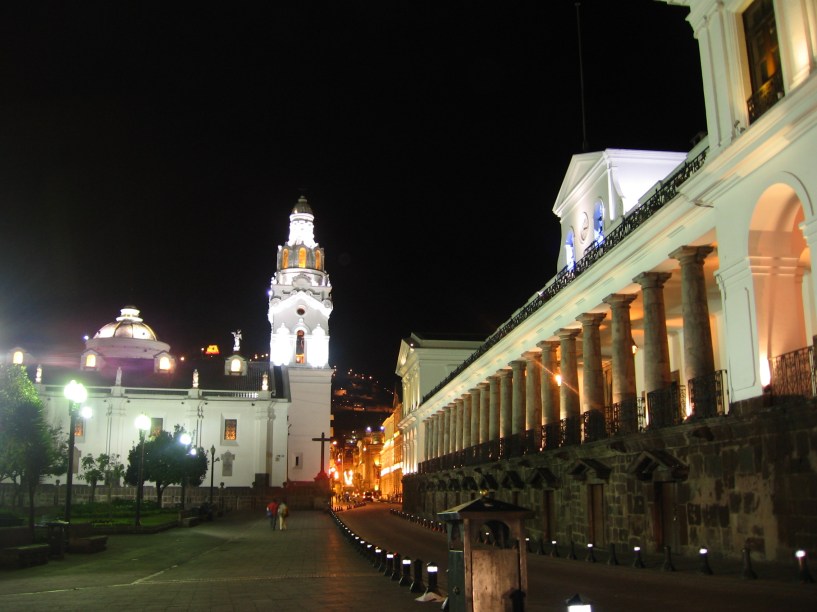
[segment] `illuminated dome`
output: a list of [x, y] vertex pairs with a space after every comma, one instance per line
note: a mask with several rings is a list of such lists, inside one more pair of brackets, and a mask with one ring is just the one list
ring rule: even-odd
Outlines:
[[313, 213], [309, 204], [307, 200], [304, 196], [301, 196], [293, 208], [292, 213], [295, 214], [305, 214], [312, 215]]
[[117, 317], [115, 322], [108, 323], [104, 326], [95, 334], [94, 338], [131, 338], [145, 340], [158, 340], [156, 334], [151, 327], [144, 323], [142, 318], [139, 317], [140, 311], [132, 306], [126, 306], [120, 310], [121, 315]]

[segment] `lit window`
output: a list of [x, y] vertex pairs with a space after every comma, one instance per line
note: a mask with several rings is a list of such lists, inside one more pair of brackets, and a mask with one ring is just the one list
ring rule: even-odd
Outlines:
[[151, 418], [150, 436], [153, 437], [158, 436], [163, 429], [163, 418]]
[[307, 253], [305, 248], [301, 247], [298, 252], [298, 267], [301, 268], [305, 268], [306, 266], [306, 257]]
[[604, 207], [602, 201], [597, 201], [594, 208], [593, 221], [593, 227], [594, 243], [598, 246], [604, 241]]
[[303, 330], [299, 330], [297, 333], [296, 339], [295, 362], [299, 364], [305, 363], [305, 339]]
[[322, 265], [321, 252], [319, 251], [315, 251], [315, 268], [319, 270], [322, 269]]
[[282, 253], [281, 268], [287, 268], [288, 266], [289, 252], [287, 249], [283, 249]]
[[91, 369], [96, 368], [96, 355], [94, 354], [90, 354], [86, 355], [85, 363], [85, 367]]
[[171, 368], [171, 362], [169, 356], [162, 356], [159, 361], [159, 371], [169, 371]]
[[81, 418], [77, 418], [75, 422], [74, 431], [74, 435], [76, 438], [80, 438], [84, 436], [84, 429], [85, 421]]
[[233, 441], [237, 440], [237, 419], [225, 419], [224, 424], [224, 440]]
[[230, 371], [234, 373], [240, 373], [242, 368], [241, 360], [237, 358], [235, 358], [231, 360], [230, 365]]
[[569, 270], [572, 270], [575, 264], [574, 236], [573, 230], [571, 229], [568, 234], [564, 245], [566, 258], [566, 265]]
[[15, 365], [22, 365], [24, 360], [23, 358], [24, 356], [22, 351], [15, 351], [12, 360]]

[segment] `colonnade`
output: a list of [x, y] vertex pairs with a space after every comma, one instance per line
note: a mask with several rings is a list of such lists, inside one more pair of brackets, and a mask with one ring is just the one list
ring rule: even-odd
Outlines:
[[[526, 435], [538, 445], [547, 426], [580, 417], [592, 411], [603, 415], [607, 403], [623, 405], [636, 402], [637, 393], [630, 307], [638, 294], [612, 293], [602, 300], [605, 310], [594, 309], [580, 314], [575, 318], [581, 327], [561, 327], [516, 358], [459, 397], [452, 398], [444, 407], [424, 419], [422, 437], [424, 442], [420, 461], [437, 458], [490, 442]], [[684, 373], [687, 380], [714, 373], [715, 364], [703, 267], [705, 259], [715, 249], [710, 246], [682, 246], [668, 255], [680, 263], [683, 321]], [[639, 285], [643, 302], [644, 364], [642, 387], [646, 394], [668, 388], [671, 378], [664, 287], [673, 274], [667, 272], [644, 272], [632, 279]], [[609, 315], [611, 330], [611, 400], [606, 402], [600, 327]], [[634, 409], [621, 411], [618, 431], [637, 432], [637, 415]], [[579, 390], [578, 343], [581, 335], [582, 384]]]

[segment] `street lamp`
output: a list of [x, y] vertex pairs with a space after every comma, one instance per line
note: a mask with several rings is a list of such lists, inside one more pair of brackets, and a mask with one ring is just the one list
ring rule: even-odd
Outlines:
[[211, 509], [213, 506], [213, 494], [214, 480], [215, 462], [220, 461], [220, 458], [215, 458], [216, 449], [214, 445], [212, 445], [210, 450], [211, 460], [211, 466], [210, 464], [211, 474], [210, 491], [209, 496]]
[[134, 424], [139, 432], [139, 436], [141, 451], [137, 482], [135, 527], [141, 526], [141, 506], [143, 494], [144, 453], [146, 432], [150, 429], [151, 421], [144, 413], [135, 418]]
[[[65, 397], [69, 400], [69, 415], [70, 419], [69, 428], [68, 461], [66, 487], [66, 507], [64, 521], [70, 522], [72, 495], [72, 490], [74, 458], [75, 433], [77, 416], [80, 414], [80, 405], [87, 400], [87, 391], [81, 383], [71, 380], [66, 386], [64, 390]], [[82, 417], [86, 418], [90, 417], [90, 408], [84, 407], [82, 410]]]

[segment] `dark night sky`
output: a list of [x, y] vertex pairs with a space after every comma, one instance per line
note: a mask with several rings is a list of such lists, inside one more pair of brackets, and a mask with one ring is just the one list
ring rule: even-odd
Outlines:
[[[214, 341], [229, 349], [232, 329], [243, 329], [243, 353], [267, 352], [269, 337], [265, 300], [278, 246], [287, 239], [290, 208], [305, 192], [316, 215], [316, 240], [325, 248], [335, 307], [330, 323], [332, 365], [377, 375], [391, 387], [400, 340], [412, 331], [491, 333], [554, 274], [560, 233], [552, 207], [571, 155], [582, 152], [582, 116], [576, 8], [573, 0], [368, 2], [22, 2], [0, 3], [0, 348], [65, 344], [78, 353], [83, 333], [92, 333], [132, 303], [177, 354], [191, 353]], [[689, 151], [693, 136], [705, 128], [697, 46], [683, 8], [649, 0], [585, 0], [580, 5], [587, 136], [590, 150], [619, 147]]]

